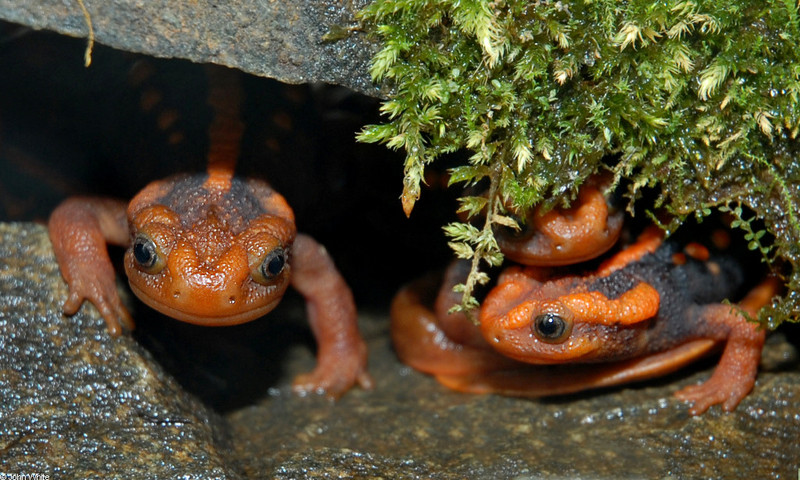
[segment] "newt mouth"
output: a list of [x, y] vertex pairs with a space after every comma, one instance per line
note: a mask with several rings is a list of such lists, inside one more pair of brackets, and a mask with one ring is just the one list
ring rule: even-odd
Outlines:
[[483, 335], [489, 345], [500, 354], [525, 363], [541, 365], [569, 363], [579, 363], [591, 361], [593, 355], [598, 349], [597, 341], [589, 338], [573, 338], [559, 344], [551, 344], [539, 341], [527, 329], [501, 330], [483, 329]]
[[203, 314], [186, 311], [160, 301], [148, 295], [141, 289], [132, 283], [130, 283], [131, 290], [145, 304], [161, 313], [177, 320], [197, 325], [208, 326], [231, 326], [249, 322], [265, 315], [275, 308], [280, 301], [282, 297], [281, 295], [265, 304], [242, 310], [229, 314]]

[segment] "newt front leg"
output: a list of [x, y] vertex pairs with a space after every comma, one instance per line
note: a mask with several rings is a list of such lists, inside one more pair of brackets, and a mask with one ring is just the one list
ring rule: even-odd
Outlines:
[[708, 335], [717, 337], [726, 342], [719, 364], [709, 379], [703, 383], [686, 387], [674, 394], [677, 398], [692, 403], [691, 414], [696, 415], [703, 413], [714, 404], [721, 404], [724, 411], [732, 411], [751, 390], [754, 386], [766, 334], [765, 330], [754, 323], [747, 322], [739, 309], [752, 316], [756, 315], [759, 309], [768, 303], [771, 298], [778, 293], [780, 286], [776, 279], [770, 277], [750, 292], [739, 304], [739, 308], [729, 305], [715, 305], [704, 308], [700, 314], [702, 322], [710, 327]]
[[60, 205], [52, 214], [49, 221], [49, 235], [63, 276], [69, 287], [69, 295], [63, 306], [64, 314], [71, 315], [77, 312], [84, 300], [89, 300], [96, 306], [106, 322], [110, 335], [119, 336], [123, 327], [133, 330], [134, 322], [122, 303], [116, 288], [115, 273], [106, 248], [107, 243], [120, 246], [127, 246], [130, 241], [126, 215], [126, 204], [119, 200], [88, 197], [76, 197], [69, 199]]
[[367, 348], [358, 331], [356, 307], [350, 290], [324, 247], [308, 235], [298, 234], [293, 246], [290, 262], [292, 270], [291, 283], [306, 299], [310, 326], [318, 344], [317, 365], [312, 372], [298, 376], [294, 381], [293, 388], [298, 394], [324, 393], [336, 399], [357, 382], [364, 389], [372, 389], [373, 382], [366, 369], [367, 361]]

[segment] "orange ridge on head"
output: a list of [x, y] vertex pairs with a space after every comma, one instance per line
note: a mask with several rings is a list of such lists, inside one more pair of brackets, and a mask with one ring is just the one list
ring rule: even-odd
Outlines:
[[495, 322], [499, 327], [507, 330], [519, 328], [523, 327], [531, 322], [532, 314], [538, 308], [539, 301], [529, 301], [520, 304], [512, 309], [507, 314], [495, 318]]
[[657, 315], [660, 304], [660, 295], [651, 285], [642, 282], [616, 299], [611, 300], [600, 292], [587, 292], [571, 294], [561, 297], [560, 301], [574, 313], [576, 319], [580, 321], [605, 325], [619, 324], [630, 325], [644, 321]]
[[616, 299], [610, 299], [599, 292], [587, 292], [575, 293], [562, 296], [555, 300], [534, 300], [521, 303], [504, 315], [492, 319], [499, 327], [508, 330], [523, 327], [531, 323], [533, 317], [540, 312], [553, 311], [568, 311], [577, 322], [592, 323], [604, 325], [611, 325], [615, 324], [630, 325], [644, 321], [654, 317], [658, 312], [660, 304], [660, 295], [653, 287], [645, 283], [641, 283]]

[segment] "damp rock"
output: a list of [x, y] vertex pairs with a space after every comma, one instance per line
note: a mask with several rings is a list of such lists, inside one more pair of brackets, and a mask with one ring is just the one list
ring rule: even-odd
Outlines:
[[3, 473], [48, 475], [52, 478], [88, 478], [92, 477], [165, 478], [180, 473], [182, 478], [241, 479], [230, 456], [231, 447], [221, 419], [192, 396], [187, 394], [153, 361], [148, 353], [128, 336], [112, 339], [94, 308], [85, 306], [73, 317], [64, 317], [59, 309], [68, 294], [54, 259], [46, 228], [29, 223], [0, 223], [0, 457], [2, 465], [15, 467]]
[[79, 1], [46, 0], [0, 0], [0, 18], [36, 29], [47, 29], [71, 36], [88, 37], [90, 20], [95, 39], [99, 43], [122, 50], [165, 58], [180, 58], [202, 63], [216, 63], [288, 83], [326, 82], [348, 87], [356, 91], [376, 95], [378, 91], [371, 81], [368, 71], [369, 58], [377, 51], [377, 45], [361, 32], [355, 14], [368, 2], [364, 0], [335, 1], [331, 0], [270, 1], [246, 0], [184, 2], [128, 0], [82, 0], [90, 17], [85, 16]]

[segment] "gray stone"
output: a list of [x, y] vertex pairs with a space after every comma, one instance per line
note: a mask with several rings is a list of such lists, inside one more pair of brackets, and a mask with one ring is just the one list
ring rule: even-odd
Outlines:
[[254, 459], [251, 469], [255, 478], [355, 478], [513, 479], [591, 479], [794, 478], [800, 465], [800, 378], [796, 351], [780, 336], [771, 339], [755, 391], [731, 414], [714, 408], [700, 417], [691, 417], [685, 404], [671, 396], [679, 387], [708, 378], [713, 362], [691, 371], [646, 384], [548, 400], [529, 400], [486, 395], [468, 395], [448, 391], [432, 379], [399, 364], [393, 356], [385, 330], [370, 333], [371, 371], [377, 381], [374, 392], [353, 391], [335, 404], [318, 399], [293, 399], [283, 390], [253, 406], [226, 415], [236, 438], [240, 457]]
[[230, 445], [220, 418], [182, 390], [130, 336], [109, 338], [104, 323], [92, 306], [67, 319], [59, 311], [67, 292], [54, 259], [45, 228], [31, 224], [0, 224], [0, 471], [5, 474], [37, 474], [58, 478], [139, 478], [170, 477], [180, 473], [183, 478], [240, 478], [229, 455]]
[[[373, 391], [352, 390], [336, 403], [317, 397], [300, 398], [290, 393], [290, 379], [314, 366], [313, 350], [303, 341], [293, 344], [278, 363], [263, 364], [279, 373], [258, 398], [219, 416], [182, 391], [132, 338], [109, 339], [94, 307], [84, 307], [78, 315], [65, 319], [58, 310], [66, 291], [53, 260], [44, 228], [30, 224], [0, 224], [0, 463], [24, 473], [50, 473], [52, 478], [100, 476], [149, 478], [185, 475], [189, 478], [323, 478], [472, 479], [795, 478], [800, 461], [800, 369], [797, 350], [781, 332], [769, 338], [756, 388], [733, 413], [723, 413], [716, 407], [699, 417], [689, 417], [687, 406], [671, 396], [680, 387], [708, 378], [714, 360], [654, 382], [562, 398], [543, 400], [525, 400], [487, 395], [467, 395], [448, 391], [432, 379], [398, 363], [389, 343], [386, 311], [362, 312], [361, 324], [370, 348], [370, 370], [377, 383]], [[280, 329], [305, 324], [301, 308], [284, 311], [291, 319], [271, 325], [273, 337], [286, 340]]]
[[[268, 1], [248, 0], [178, 2], [167, 0], [83, 0], [90, 15], [97, 42], [120, 49], [159, 57], [188, 59], [196, 62], [221, 64], [289, 83], [326, 82], [345, 86], [360, 92], [376, 95], [377, 91], [368, 74], [368, 62], [377, 47], [358, 28], [355, 13], [366, 4], [366, 0], [335, 1], [331, 0]], [[89, 30], [78, 0], [0, 0], [0, 18], [36, 29], [47, 29], [73, 36], [87, 37]], [[344, 30], [337, 40], [325, 41], [325, 34]]]

